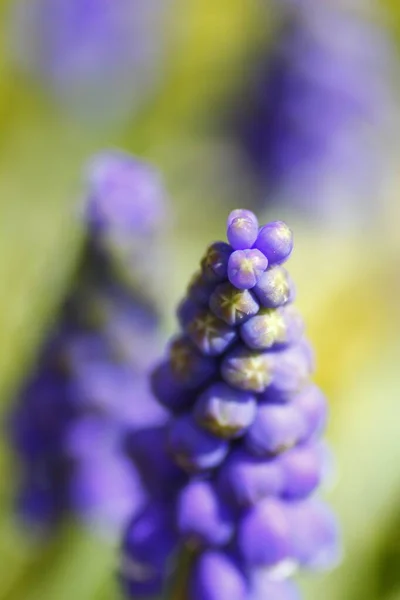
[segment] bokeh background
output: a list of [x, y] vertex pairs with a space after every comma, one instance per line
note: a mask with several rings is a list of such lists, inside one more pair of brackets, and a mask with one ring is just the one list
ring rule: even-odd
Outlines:
[[[167, 284], [159, 303], [166, 333], [175, 330], [174, 307], [208, 242], [223, 236], [226, 213], [237, 206], [255, 208], [261, 220], [285, 218], [295, 233], [295, 250], [290, 266], [318, 359], [317, 380], [330, 398], [331, 422], [328, 434], [337, 462], [327, 494], [342, 523], [345, 550], [343, 564], [330, 574], [302, 580], [306, 598], [330, 600], [400, 600], [400, 308], [400, 201], [400, 94], [400, 7], [397, 0], [366, 1], [317, 0], [0, 0], [0, 412], [7, 415], [15, 390], [35, 357], [47, 327], [66, 292], [83, 241], [77, 206], [82, 194], [82, 171], [91, 154], [105, 148], [122, 148], [153, 163], [162, 171], [170, 199], [170, 217], [165, 239]], [[110, 599], [120, 597], [114, 578], [117, 553], [113, 544], [69, 520], [54, 537], [43, 541], [22, 527], [13, 511], [16, 465], [3, 433], [0, 443], [0, 600]]]

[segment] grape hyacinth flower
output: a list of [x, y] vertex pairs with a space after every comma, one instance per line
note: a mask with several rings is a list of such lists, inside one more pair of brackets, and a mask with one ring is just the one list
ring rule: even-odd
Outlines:
[[123, 119], [140, 106], [152, 92], [162, 70], [163, 52], [165, 41], [163, 33], [167, 14], [168, 1], [159, 0], [18, 0], [11, 15], [12, 37], [11, 41], [13, 57], [19, 68], [42, 86], [57, 102], [75, 116], [102, 126], [106, 123]]
[[256, 76], [249, 83], [235, 117], [235, 127], [244, 158], [255, 178], [263, 198], [268, 197], [276, 205], [285, 205], [314, 219], [335, 220], [336, 225], [373, 216], [379, 208], [376, 198], [388, 160], [388, 140], [394, 113], [394, 92], [391, 87], [394, 52], [384, 31], [361, 14], [330, 2], [307, 0], [292, 1], [282, 0], [277, 3], [280, 20], [277, 34], [269, 53], [252, 72]]
[[125, 431], [136, 432], [146, 427], [163, 425], [167, 416], [166, 411], [152, 399], [146, 375], [153, 364], [160, 341], [159, 320], [154, 299], [143, 284], [138, 292], [137, 281], [144, 281], [146, 262], [139, 251], [141, 242], [156, 248], [158, 244], [157, 237], [162, 228], [166, 201], [164, 190], [157, 173], [151, 167], [121, 152], [105, 152], [94, 157], [89, 164], [82, 217], [86, 232], [85, 244], [72, 288], [38, 357], [35, 368], [24, 384], [11, 417], [12, 442], [19, 456], [22, 471], [18, 507], [26, 521], [50, 531], [66, 511], [73, 511], [96, 529], [115, 534], [129, 515], [145, 503], [147, 497], [140, 476], [122, 450]]
[[[166, 590], [167, 597], [176, 598], [182, 592], [178, 585], [185, 581], [185, 599], [195, 600], [294, 600], [300, 597], [292, 576], [297, 569], [326, 569], [338, 561], [340, 548], [337, 524], [333, 513], [316, 495], [326, 471], [326, 451], [321, 439], [327, 420], [327, 402], [322, 392], [311, 380], [314, 367], [313, 351], [304, 335], [304, 322], [293, 306], [294, 286], [282, 264], [288, 259], [293, 247], [292, 233], [285, 223], [277, 221], [259, 228], [255, 214], [237, 209], [229, 216], [227, 226], [228, 243], [216, 242], [209, 247], [201, 262], [201, 270], [177, 309], [181, 332], [171, 341], [166, 359], [151, 372], [152, 387], [157, 400], [169, 413], [168, 422], [157, 429], [141, 431], [140, 462], [135, 451], [135, 433], [128, 433], [127, 449], [135, 467], [145, 474], [150, 506], [134, 515], [126, 528], [121, 550], [120, 580], [127, 597], [145, 597]], [[239, 273], [251, 272], [257, 281], [253, 286], [242, 285], [242, 276], [232, 277], [232, 268]], [[188, 564], [187, 572], [180, 573], [181, 561]], [[171, 581], [177, 583], [169, 597], [168, 592]], [[257, 259], [257, 269], [252, 263], [254, 255]]]

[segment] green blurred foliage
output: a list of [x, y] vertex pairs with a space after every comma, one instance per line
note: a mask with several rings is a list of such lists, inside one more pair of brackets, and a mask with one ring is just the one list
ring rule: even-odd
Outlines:
[[[7, 61], [7, 1], [0, 2], [0, 164], [0, 402], [0, 412], [5, 415], [16, 385], [31, 361], [69, 283], [81, 242], [77, 204], [82, 193], [81, 170], [88, 155], [107, 146], [120, 146], [154, 161], [164, 173], [175, 216], [169, 237], [171, 256], [168, 296], [162, 302], [167, 330], [176, 326], [170, 315], [206, 244], [223, 233], [226, 210], [245, 203], [249, 188], [235, 177], [235, 157], [227, 143], [213, 136], [213, 120], [242, 78], [247, 58], [268, 42], [273, 16], [259, 0], [178, 0], [179, 19], [170, 18], [170, 42], [164, 86], [146, 108], [119, 131], [95, 132], [70, 121], [25, 81], [20, 80]], [[332, 399], [332, 421], [330, 436], [339, 463], [337, 485], [329, 495], [343, 523], [346, 552], [344, 565], [330, 575], [308, 578], [303, 582], [307, 598], [330, 600], [400, 600], [398, 536], [393, 544], [393, 526], [398, 530], [397, 509], [400, 496], [400, 445], [398, 429], [400, 410], [398, 400], [399, 312], [391, 297], [394, 276], [398, 276], [396, 253], [391, 245], [371, 248], [370, 239], [361, 232], [348, 238], [314, 232], [304, 222], [293, 223], [297, 245], [291, 268], [299, 289], [299, 303], [306, 316], [319, 359], [318, 379]], [[119, 597], [115, 580], [116, 549], [106, 541], [94, 537], [75, 523], [67, 523], [55, 540], [39, 541], [20, 530], [11, 513], [14, 466], [3, 435], [0, 450], [0, 557], [3, 567], [0, 579], [0, 600], [62, 600], [66, 599], [105, 600]], [[400, 7], [397, 0], [383, 0], [394, 29], [400, 38]]]

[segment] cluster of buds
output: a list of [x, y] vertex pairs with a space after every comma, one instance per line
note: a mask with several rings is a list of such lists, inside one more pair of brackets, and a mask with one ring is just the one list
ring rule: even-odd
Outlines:
[[124, 522], [146, 499], [140, 479], [121, 449], [121, 441], [125, 431], [165, 422], [167, 412], [153, 400], [148, 385], [148, 373], [152, 366], [160, 343], [158, 315], [153, 300], [138, 292], [138, 286], [150, 269], [140, 250], [144, 237], [155, 249], [165, 204], [163, 187], [156, 172], [147, 165], [121, 153], [108, 152], [97, 156], [89, 164], [83, 215], [86, 239], [74, 282], [30, 376], [24, 383], [11, 416], [12, 443], [20, 458], [21, 476], [18, 501], [20, 512], [27, 521], [49, 531], [66, 511], [75, 512], [92, 526], [117, 535]]
[[292, 304], [295, 293], [289, 274], [282, 265], [290, 256], [293, 245], [292, 232], [283, 222], [272, 222], [260, 228], [254, 213], [239, 209], [228, 215], [227, 242], [216, 242], [209, 247], [177, 311], [181, 332], [170, 344], [167, 357], [152, 373], [152, 389], [159, 403], [170, 412], [169, 423], [127, 435], [126, 447], [152, 500], [141, 513], [135, 515], [126, 530], [122, 545], [121, 580], [128, 597], [146, 596], [161, 592], [179, 569], [178, 557], [191, 556], [185, 597], [192, 600], [291, 600], [299, 596], [291, 577], [297, 568], [325, 568], [338, 558], [338, 532], [334, 517], [327, 506], [314, 495], [326, 472], [326, 449], [320, 439], [327, 419], [327, 402], [319, 388], [310, 381], [313, 370], [313, 351], [305, 337], [303, 320]]

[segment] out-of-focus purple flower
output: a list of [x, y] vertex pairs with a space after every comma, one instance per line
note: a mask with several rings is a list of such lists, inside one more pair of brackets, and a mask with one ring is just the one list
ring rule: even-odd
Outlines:
[[[230, 261], [238, 253], [253, 253], [253, 248], [236, 249], [220, 241], [208, 248], [195, 282], [190, 284], [177, 314], [182, 333], [169, 346], [166, 358], [151, 375], [153, 393], [170, 415], [167, 425], [136, 433], [128, 434], [127, 455], [132, 457], [133, 467], [143, 473], [149, 497], [163, 505], [175, 525], [175, 541], [165, 554], [164, 540], [170, 540], [170, 521], [163, 522], [158, 511], [156, 537], [153, 526], [144, 527], [137, 539], [137, 521], [128, 527], [122, 547], [121, 578], [128, 598], [140, 590], [143, 596], [161, 592], [179, 567], [175, 557], [182, 552], [190, 557], [185, 597], [189, 600], [294, 600], [298, 598], [297, 588], [288, 579], [297, 567], [317, 568], [327, 566], [336, 556], [338, 533], [331, 513], [313, 496], [326, 473], [326, 458], [319, 438], [323, 432], [327, 413], [325, 396], [309, 381], [314, 367], [311, 348], [303, 336], [303, 322], [292, 305], [293, 287], [285, 270], [279, 265], [288, 258], [293, 247], [292, 234], [285, 224], [277, 222], [261, 227], [254, 239], [247, 236], [257, 218], [248, 211], [234, 211], [227, 220], [228, 234], [238, 218], [246, 219], [245, 229], [235, 229], [235, 246], [241, 246], [247, 238], [264, 260], [260, 265], [260, 297], [267, 307], [260, 306], [255, 296], [230, 277]], [[151, 558], [150, 569], [125, 569], [130, 563], [140, 567], [143, 544]]]
[[385, 33], [376, 24], [356, 13], [332, 3], [312, 0], [300, 0], [296, 2], [277, 2], [278, 10], [282, 11], [280, 26], [269, 56], [255, 70], [255, 76], [242, 100], [238, 118], [239, 139], [261, 187], [264, 198], [267, 192], [273, 203], [282, 203], [313, 218], [337, 217], [338, 222], [345, 223], [354, 218], [362, 221], [377, 210], [376, 198], [387, 161], [383, 141], [389, 133], [393, 115], [394, 97], [391, 89], [393, 52]]
[[156, 0], [19, 0], [14, 8], [11, 23], [13, 31], [11, 43], [15, 60], [21, 68], [48, 90], [57, 101], [75, 115], [96, 123], [108, 122], [125, 117], [143, 103], [151, 92], [160, 76], [163, 60], [165, 21], [167, 14], [168, 2]]
[[155, 502], [148, 504], [129, 524], [124, 535], [122, 562], [120, 570], [120, 579], [129, 596], [152, 596], [157, 593], [162, 585], [162, 571], [166, 561], [172, 552], [177, 540], [177, 535], [174, 530], [171, 507], [164, 503]]
[[118, 455], [118, 449], [114, 449], [110, 456], [92, 456], [78, 460], [74, 468], [69, 485], [70, 503], [79, 514], [83, 515], [92, 529], [98, 532], [103, 532], [107, 535], [114, 536], [116, 531], [120, 531], [126, 524], [131, 515], [143, 507], [147, 499], [142, 483], [138, 474], [127, 459]]
[[73, 286], [61, 309], [57, 322], [38, 358], [37, 365], [23, 387], [11, 418], [12, 441], [22, 465], [22, 477], [19, 509], [26, 519], [49, 528], [58, 521], [65, 511], [74, 511], [95, 529], [116, 533], [146, 501], [147, 495], [141, 476], [124, 452], [126, 437], [146, 428], [164, 426], [168, 414], [152, 397], [147, 375], [154, 361], [160, 343], [159, 320], [153, 300], [142, 285], [139, 295], [134, 286], [135, 262], [121, 263], [117, 249], [127, 240], [133, 253], [130, 238], [140, 238], [156, 248], [158, 231], [164, 227], [160, 214], [164, 211], [165, 195], [157, 174], [152, 168], [121, 153], [103, 153], [91, 161], [88, 171], [87, 196], [83, 213], [86, 230], [86, 241]]
[[147, 235], [160, 227], [166, 217], [166, 193], [159, 173], [151, 166], [121, 151], [109, 151], [95, 156], [90, 162], [87, 168], [87, 197], [85, 202], [86, 220], [90, 228], [104, 234], [115, 232], [120, 236], [125, 235]]

